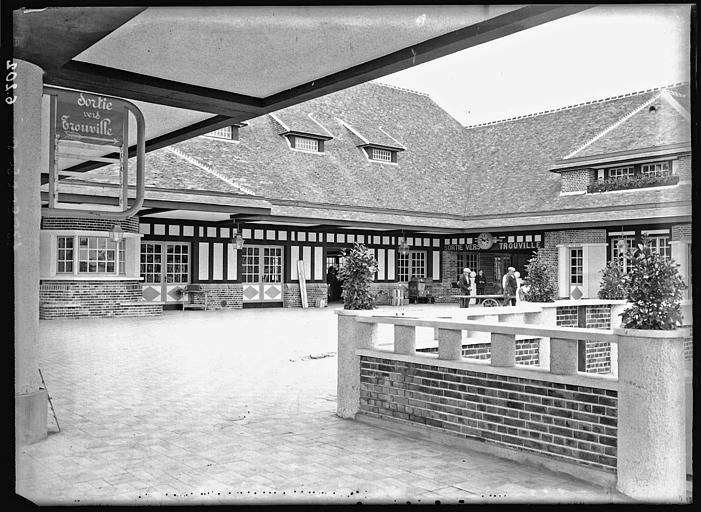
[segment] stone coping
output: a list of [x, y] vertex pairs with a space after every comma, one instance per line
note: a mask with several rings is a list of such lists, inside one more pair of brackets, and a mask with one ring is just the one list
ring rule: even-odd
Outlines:
[[537, 366], [527, 365], [521, 365], [513, 367], [502, 367], [492, 366], [488, 360], [467, 359], [453, 360], [447, 360], [439, 359], [437, 353], [422, 353], [422, 355], [413, 355], [399, 354], [389, 351], [366, 349], [356, 349], [355, 354], [359, 356], [364, 356], [438, 367], [443, 368], [449, 368], [505, 376], [576, 386], [613, 390], [618, 390], [618, 378], [610, 375], [579, 372], [575, 375], [560, 375], [551, 373], [547, 370]]
[[624, 305], [628, 303], [626, 300], [614, 300], [592, 299], [560, 299], [553, 302], [545, 302], [541, 303], [529, 302], [528, 305], [536, 305], [542, 308], [568, 306], [593, 306], [602, 305], [600, 306], [609, 305]]
[[615, 335], [629, 336], [630, 337], [652, 339], [686, 339], [691, 336], [691, 332], [689, 328], [685, 327], [681, 327], [673, 330], [648, 330], [636, 329], [616, 328], [612, 329]]

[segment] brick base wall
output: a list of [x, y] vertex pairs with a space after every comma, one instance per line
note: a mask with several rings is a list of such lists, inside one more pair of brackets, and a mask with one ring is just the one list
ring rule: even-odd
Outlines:
[[[302, 307], [300, 288], [299, 283], [285, 283], [283, 289], [283, 307]], [[328, 300], [328, 285], [324, 283], [306, 283], [307, 295], [307, 302], [309, 307], [316, 307], [318, 299]]]
[[41, 280], [40, 285], [40, 319], [77, 318], [133, 316], [149, 316], [160, 315], [162, 311], [162, 305], [145, 302], [142, 296], [141, 286], [138, 280], [112, 281], [91, 280], [81, 281], [62, 281]]
[[[602, 329], [611, 329], [611, 305], [584, 305], [582, 306], [557, 306], [556, 311], [556, 321], [558, 327], [578, 327]], [[611, 373], [611, 350], [610, 343], [590, 341], [586, 341], [584, 350], [585, 354], [585, 371], [591, 373]]]
[[[198, 283], [201, 288], [207, 292], [207, 310], [233, 309], [241, 309], [243, 306], [243, 287], [241, 283], [228, 284]], [[191, 294], [190, 298], [191, 304], [205, 304], [205, 299], [203, 294]]]
[[[522, 365], [539, 366], [539, 339], [525, 339], [516, 341], [516, 364]], [[486, 343], [466, 344], [462, 346], [462, 356], [473, 359], [486, 360], [491, 358], [491, 343]], [[428, 348], [417, 349], [417, 352], [434, 353], [438, 353], [438, 347], [426, 347]]]
[[509, 448], [531, 452], [561, 460], [572, 461], [614, 472], [616, 467], [617, 425], [617, 391], [534, 380], [525, 378], [495, 375], [480, 372], [363, 356], [361, 356], [360, 413], [376, 417], [390, 417], [396, 420], [435, 429], [462, 437], [477, 439]]

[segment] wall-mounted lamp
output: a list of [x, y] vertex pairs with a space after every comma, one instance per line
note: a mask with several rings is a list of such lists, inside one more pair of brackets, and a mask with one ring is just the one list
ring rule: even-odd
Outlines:
[[124, 235], [124, 232], [120, 225], [116, 224], [115, 224], [110, 232], [110, 240], [116, 244], [120, 243], [123, 239]]

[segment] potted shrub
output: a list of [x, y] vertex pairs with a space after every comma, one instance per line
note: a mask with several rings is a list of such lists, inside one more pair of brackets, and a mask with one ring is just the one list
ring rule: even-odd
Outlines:
[[554, 302], [555, 298], [555, 286], [551, 277], [556, 274], [552, 267], [545, 259], [540, 251], [536, 251], [526, 266], [528, 274], [525, 283], [527, 290], [524, 295], [524, 300], [528, 302]]
[[371, 290], [371, 285], [378, 267], [373, 251], [360, 244], [355, 243], [352, 249], [342, 251], [345, 260], [337, 275], [342, 282], [342, 296], [344, 300], [344, 309], [355, 310], [375, 309], [375, 296]]
[[626, 292], [621, 265], [619, 261], [612, 261], [614, 260], [608, 262], [607, 266], [602, 270], [602, 279], [598, 293], [598, 298], [606, 300], [621, 300], [626, 299]]
[[686, 287], [673, 260], [664, 258], [650, 246], [649, 240], [645, 237], [636, 249], [628, 249], [625, 256], [628, 260], [628, 273], [622, 276], [622, 285], [626, 292], [626, 299], [633, 304], [621, 314], [623, 328], [645, 330], [673, 330], [682, 324], [681, 302], [683, 295], [683, 291]]

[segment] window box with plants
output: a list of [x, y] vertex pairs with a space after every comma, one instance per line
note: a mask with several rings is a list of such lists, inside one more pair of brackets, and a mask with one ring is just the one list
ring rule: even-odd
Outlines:
[[613, 191], [626, 190], [674, 185], [679, 182], [679, 175], [653, 176], [637, 175], [633, 177], [623, 179], [613, 178], [597, 181], [587, 186], [587, 193], [599, 193]]

